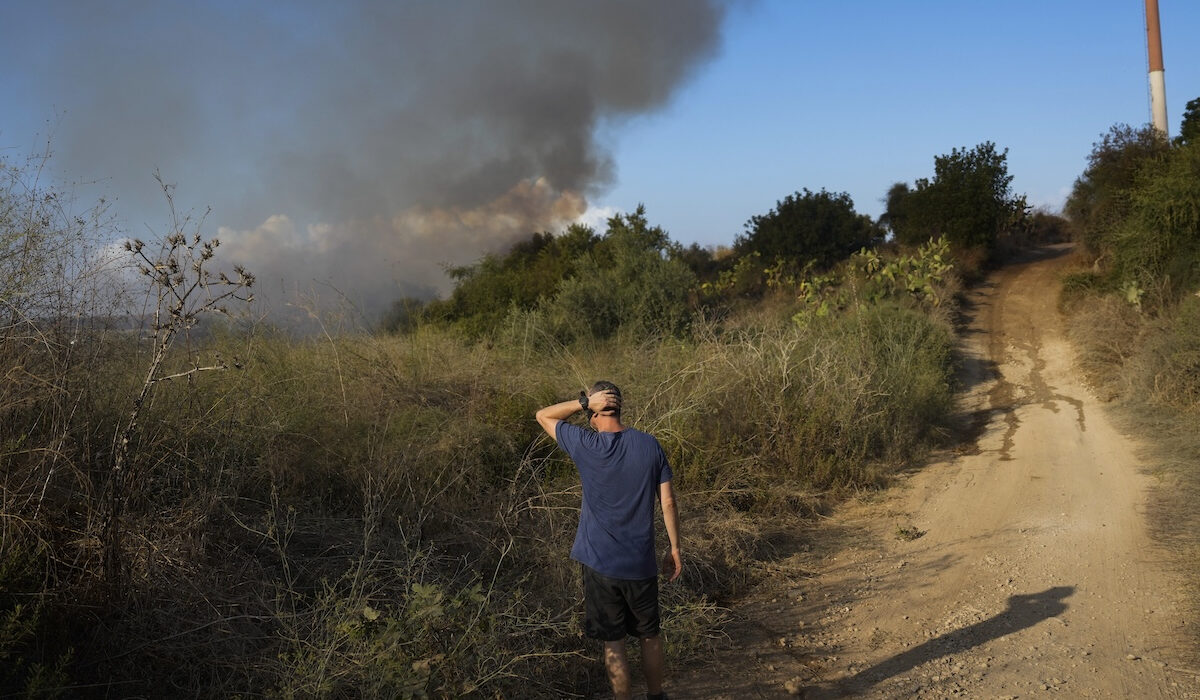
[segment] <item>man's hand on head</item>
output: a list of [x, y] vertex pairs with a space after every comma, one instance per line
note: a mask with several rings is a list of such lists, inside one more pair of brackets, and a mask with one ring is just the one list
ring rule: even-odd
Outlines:
[[588, 409], [600, 415], [611, 415], [621, 409], [621, 398], [617, 393], [611, 390], [604, 390], [592, 393], [588, 398]]

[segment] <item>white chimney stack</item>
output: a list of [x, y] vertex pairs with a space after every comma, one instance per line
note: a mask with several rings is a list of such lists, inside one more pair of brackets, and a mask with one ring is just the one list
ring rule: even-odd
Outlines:
[[1152, 120], [1154, 128], [1160, 132], [1165, 139], [1168, 135], [1167, 114], [1165, 90], [1165, 82], [1158, 5], [1157, 0], [1145, 0], [1145, 8], [1149, 64], [1149, 76]]

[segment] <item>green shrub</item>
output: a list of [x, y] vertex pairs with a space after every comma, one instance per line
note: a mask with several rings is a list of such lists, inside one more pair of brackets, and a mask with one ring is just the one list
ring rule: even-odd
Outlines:
[[1150, 124], [1137, 129], [1125, 124], [1116, 124], [1094, 144], [1085, 170], [1076, 181], [1063, 209], [1081, 236], [1084, 245], [1095, 254], [1102, 254], [1109, 246], [1108, 236], [1128, 215], [1129, 202], [1128, 191], [1133, 187], [1138, 171], [1165, 155], [1169, 144]]
[[677, 439], [683, 479], [693, 487], [732, 486], [766, 494], [766, 484], [780, 477], [802, 489], [870, 483], [876, 478], [873, 463], [894, 464], [917, 453], [950, 409], [951, 335], [921, 312], [892, 305], [871, 306], [800, 325], [782, 324], [709, 337], [695, 346], [687, 373], [653, 391], [656, 418], [650, 423], [672, 443]]
[[787, 196], [766, 214], [753, 216], [746, 224], [744, 233], [737, 238], [734, 249], [742, 256], [759, 255], [766, 260], [780, 260], [799, 269], [810, 262], [819, 268], [828, 268], [860, 248], [873, 245], [882, 239], [882, 231], [870, 218], [855, 211], [853, 201], [847, 193], [814, 192], [805, 189]]
[[1154, 291], [1154, 305], [1169, 303], [1200, 286], [1200, 143], [1174, 149], [1161, 161], [1140, 170], [1133, 186], [1128, 192], [1128, 215], [1113, 227], [1109, 242], [1113, 255], [1114, 273], [1124, 280], [1136, 280], [1142, 287]]
[[[436, 320], [450, 321], [473, 336], [478, 336], [492, 331], [512, 309], [526, 311], [536, 308], [543, 298], [554, 297], [563, 281], [577, 274], [585, 255], [595, 248], [600, 239], [591, 228], [576, 223], [559, 236], [548, 233], [535, 233], [531, 237], [516, 244], [504, 255], [489, 255], [471, 265], [452, 268], [448, 273], [457, 282], [449, 299], [432, 301], [424, 310], [425, 315]], [[408, 315], [402, 305], [392, 313], [394, 330], [410, 330], [417, 324], [405, 320]]]
[[663, 230], [649, 225], [641, 207], [635, 213], [611, 218], [607, 233], [592, 253], [585, 255], [577, 266], [578, 273], [563, 282], [554, 298], [543, 307], [557, 337], [565, 341], [609, 338], [620, 330], [634, 337], [679, 335], [687, 330], [691, 321], [690, 294], [698, 285], [695, 275], [684, 262], [669, 255], [670, 242]]
[[49, 554], [43, 546], [35, 548], [24, 545], [20, 540], [5, 533], [4, 549], [0, 551], [0, 692], [23, 698], [60, 698], [70, 684], [67, 667], [71, 659], [71, 649], [55, 651], [55, 644], [59, 639], [52, 629], [53, 625], [46, 619], [47, 608], [42, 589], [42, 571], [48, 563]]
[[[664, 229], [650, 225], [641, 205], [632, 213], [612, 217], [603, 236], [596, 236], [590, 228], [576, 225], [559, 237], [541, 233], [517, 245], [504, 256], [488, 256], [473, 265], [450, 270], [457, 283], [449, 300], [431, 302], [423, 311], [429, 319], [450, 322], [473, 338], [493, 334], [511, 326], [509, 317], [522, 318], [534, 313], [542, 318], [540, 324], [560, 342], [607, 338], [621, 331], [634, 336], [666, 336], [686, 333], [692, 319], [691, 295], [699, 284], [682, 248], [671, 241]], [[400, 308], [394, 324], [398, 327], [406, 316]]]
[[957, 248], [991, 250], [999, 238], [1020, 226], [1025, 216], [1026, 204], [1024, 196], [1014, 195], [1011, 190], [1012, 177], [1007, 170], [1007, 149], [998, 152], [993, 142], [984, 142], [970, 149], [952, 149], [951, 153], [935, 157], [933, 179], [919, 178], [911, 190], [901, 182], [893, 186], [888, 194], [886, 218], [899, 242], [914, 246], [943, 235]]
[[894, 256], [881, 255], [878, 251], [863, 249], [850, 259], [849, 273], [860, 277], [856, 282], [863, 286], [856, 292], [873, 304], [886, 299], [906, 296], [929, 308], [935, 308], [952, 301], [951, 294], [956, 290], [954, 270], [949, 242], [943, 237], [926, 241], [911, 255], [902, 254]]

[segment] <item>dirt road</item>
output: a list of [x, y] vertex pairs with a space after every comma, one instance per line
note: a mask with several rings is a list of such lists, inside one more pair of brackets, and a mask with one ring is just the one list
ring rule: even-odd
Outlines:
[[837, 550], [818, 557], [799, 553], [780, 563], [780, 572], [736, 610], [728, 648], [709, 666], [675, 678], [673, 697], [940, 698], [1200, 698], [1200, 676], [1183, 661], [1183, 591], [1167, 557], [1149, 538], [1143, 510], [1153, 479], [1142, 472], [1132, 441], [1115, 429], [1080, 380], [1055, 307], [1066, 247], [1048, 249], [1004, 268], [973, 294], [965, 343], [963, 416], [974, 439], [954, 454], [911, 475], [903, 485], [871, 501], [846, 505], [822, 529], [843, 543]]

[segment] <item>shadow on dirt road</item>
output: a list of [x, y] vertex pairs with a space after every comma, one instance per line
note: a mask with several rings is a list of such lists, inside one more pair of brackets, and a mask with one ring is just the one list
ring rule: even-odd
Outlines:
[[854, 696], [887, 679], [907, 672], [927, 662], [995, 640], [1062, 614], [1068, 607], [1064, 600], [1075, 592], [1075, 586], [1057, 586], [1038, 593], [1009, 596], [1007, 608], [991, 618], [937, 637], [867, 668], [827, 689], [814, 689], [805, 697], [818, 698]]

